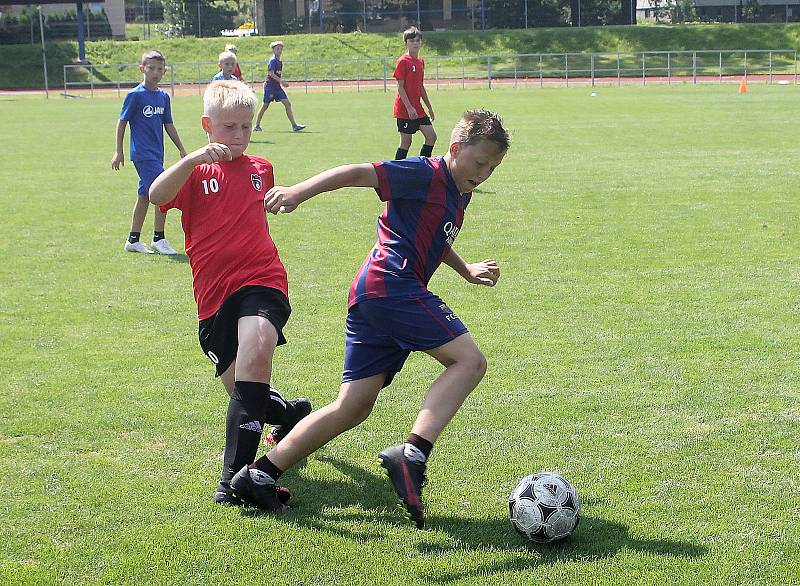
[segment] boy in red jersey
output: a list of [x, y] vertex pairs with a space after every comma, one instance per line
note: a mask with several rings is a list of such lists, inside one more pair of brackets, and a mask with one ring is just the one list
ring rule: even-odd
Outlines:
[[186, 248], [192, 269], [195, 298], [198, 306], [200, 346], [216, 367], [216, 371], [230, 397], [226, 420], [226, 442], [222, 475], [213, 499], [220, 504], [240, 504], [244, 502], [272, 511], [285, 511], [288, 492], [282, 491], [260, 470], [264, 457], [254, 462], [265, 423], [274, 424], [273, 439], [277, 442], [302, 418], [312, 410], [308, 399], [286, 401], [270, 384], [273, 354], [276, 347], [286, 342], [282, 332], [291, 312], [288, 297], [287, 275], [270, 235], [263, 204], [264, 193], [274, 185], [272, 166], [266, 159], [243, 154], [249, 143], [257, 98], [247, 84], [233, 80], [213, 82], [206, 90], [201, 124], [209, 139], [209, 144], [191, 153], [160, 175], [150, 188], [150, 201], [165, 211], [174, 208], [181, 209]]
[[[424, 61], [419, 55], [422, 42], [422, 33], [415, 27], [411, 27], [402, 33], [407, 53], [398, 59], [393, 75], [397, 82], [398, 91], [394, 101], [393, 115], [397, 122], [397, 127], [400, 134], [400, 144], [395, 155], [396, 160], [406, 159], [412, 142], [413, 134], [420, 130], [424, 137], [424, 144], [421, 149], [420, 156], [431, 157], [437, 137], [432, 125], [435, 115], [424, 85]], [[422, 99], [429, 110], [427, 115], [421, 104]]]
[[340, 166], [291, 187], [275, 187], [268, 192], [264, 202], [268, 212], [291, 212], [301, 203], [318, 194], [348, 186], [374, 188], [386, 206], [378, 220], [378, 240], [353, 281], [349, 294], [344, 369], [338, 399], [302, 420], [265, 458], [264, 469], [275, 482], [287, 469], [341, 433], [361, 423], [368, 417], [382, 388], [389, 385], [412, 351], [424, 351], [442, 364], [444, 370], [428, 389], [421, 409], [405, 442], [383, 450], [379, 456], [397, 493], [420, 528], [425, 524], [421, 493], [428, 457], [438, 436], [483, 377], [487, 367], [486, 360], [460, 318], [426, 286], [435, 270], [444, 262], [470, 283], [494, 287], [501, 274], [497, 262], [490, 259], [467, 264], [452, 247], [461, 227], [473, 190], [487, 179], [503, 159], [511, 142], [499, 116], [489, 111], [467, 111], [452, 132], [449, 150], [442, 158], [412, 157], [405, 160]]

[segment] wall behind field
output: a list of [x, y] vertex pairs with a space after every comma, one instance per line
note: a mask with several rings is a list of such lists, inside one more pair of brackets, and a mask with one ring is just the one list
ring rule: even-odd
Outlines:
[[[491, 54], [681, 50], [774, 49], [800, 49], [800, 24], [704, 24], [694, 25], [654, 26], [650, 25], [571, 28], [545, 28], [524, 30], [473, 32], [439, 32], [425, 33], [423, 55], [476, 55]], [[306, 34], [285, 36], [285, 60], [396, 57], [404, 52], [400, 34], [351, 33], [347, 34]], [[219, 38], [192, 38], [139, 41], [99, 41], [86, 43], [86, 58], [95, 63], [137, 63], [142, 53], [150, 49], [160, 49], [171, 62], [214, 61], [229, 39]], [[0, 69], [0, 89], [43, 88], [41, 46], [35, 45], [4, 45]], [[47, 43], [48, 76], [51, 87], [58, 87], [63, 81], [63, 65], [75, 63], [78, 51], [76, 42]], [[236, 39], [241, 61], [267, 60], [270, 54], [269, 44], [274, 38], [265, 36]]]

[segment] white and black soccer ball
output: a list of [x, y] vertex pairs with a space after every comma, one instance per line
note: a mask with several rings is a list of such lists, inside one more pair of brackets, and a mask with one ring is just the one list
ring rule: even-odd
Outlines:
[[509, 518], [514, 529], [527, 539], [537, 543], [547, 543], [565, 538], [575, 530], [580, 520], [580, 506], [578, 493], [571, 483], [557, 473], [544, 471], [525, 476], [509, 496]]

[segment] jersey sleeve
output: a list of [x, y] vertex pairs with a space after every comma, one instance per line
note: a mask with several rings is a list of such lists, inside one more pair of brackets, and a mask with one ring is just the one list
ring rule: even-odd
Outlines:
[[407, 62], [400, 58], [397, 62], [396, 67], [393, 73], [393, 77], [397, 80], [405, 80], [407, 76]]
[[136, 98], [137, 94], [134, 92], [129, 92], [126, 96], [124, 100], [122, 108], [120, 114], [119, 119], [125, 121], [130, 121], [133, 115], [136, 110]]
[[268, 64], [268, 72], [270, 72], [274, 73], [277, 71], [278, 63], [277, 59], [271, 58]]
[[164, 93], [165, 98], [165, 102], [164, 113], [162, 117], [162, 124], [173, 124], [173, 120], [171, 112], [171, 100], [168, 93]]
[[197, 192], [198, 186], [198, 171], [199, 167], [195, 167], [187, 180], [179, 190], [175, 197], [170, 201], [159, 206], [160, 210], [165, 213], [171, 209], [180, 209], [183, 213], [187, 212], [192, 200], [192, 194]]
[[379, 186], [375, 190], [382, 202], [399, 199], [423, 200], [427, 199], [428, 191], [432, 178], [432, 170], [419, 156], [409, 159], [377, 162], [373, 164], [378, 178]]

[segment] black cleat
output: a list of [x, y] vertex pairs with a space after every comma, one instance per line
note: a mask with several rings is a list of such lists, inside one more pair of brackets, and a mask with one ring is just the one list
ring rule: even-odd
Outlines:
[[410, 515], [420, 529], [424, 527], [424, 510], [421, 498], [422, 487], [426, 479], [425, 474], [426, 464], [409, 461], [404, 455], [404, 447], [402, 443], [383, 450], [378, 456], [390, 479], [397, 494], [402, 501]]
[[265, 445], [277, 445], [282, 439], [286, 437], [296, 424], [302, 419], [311, 413], [312, 409], [311, 402], [306, 398], [303, 397], [287, 402], [291, 409], [288, 422], [277, 426], [273, 426], [264, 441]]
[[[228, 506], [238, 506], [246, 504], [243, 500], [233, 493], [230, 483], [220, 482], [217, 487], [214, 494], [213, 499], [216, 503]], [[291, 498], [291, 492], [285, 487], [276, 484], [276, 491], [278, 498], [283, 504], [287, 504]]]
[[282, 513], [291, 510], [285, 503], [280, 494], [283, 491], [288, 494], [287, 490], [273, 483], [257, 484], [251, 477], [249, 466], [244, 466], [240, 471], [235, 474], [230, 484], [232, 497], [236, 498], [240, 500], [264, 510]]

